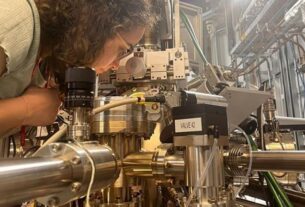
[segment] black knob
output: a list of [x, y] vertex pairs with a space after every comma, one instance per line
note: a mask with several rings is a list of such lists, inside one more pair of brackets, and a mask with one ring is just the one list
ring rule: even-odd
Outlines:
[[68, 108], [80, 107], [93, 108], [94, 94], [96, 77], [96, 73], [94, 69], [87, 67], [73, 67], [75, 68], [70, 68], [66, 70], [65, 75], [65, 93], [64, 104], [65, 108], [70, 109]]

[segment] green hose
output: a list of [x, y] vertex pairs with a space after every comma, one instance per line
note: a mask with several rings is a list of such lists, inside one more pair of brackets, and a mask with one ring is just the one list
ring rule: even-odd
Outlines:
[[266, 179], [267, 177], [271, 183], [275, 188], [276, 191], [280, 196], [284, 203], [288, 207], [293, 207], [292, 203], [290, 201], [285, 192], [274, 177], [270, 172], [265, 172], [263, 173]]
[[201, 58], [207, 65], [208, 63], [208, 61], [201, 48], [199, 44], [199, 42], [196, 36], [193, 28], [192, 25], [189, 20], [185, 13], [181, 10], [180, 11], [181, 16], [180, 14], [180, 16], [183, 21], [183, 23], [184, 23], [189, 34], [192, 40], [195, 47]]
[[[277, 202], [283, 202], [284, 206], [289, 207], [293, 207], [292, 203], [290, 201], [285, 192], [274, 177], [270, 172], [262, 172], [262, 174], [265, 178], [272, 193], [277, 200], [278, 195], [280, 199], [280, 201], [276, 200]], [[250, 136], [249, 138], [250, 142], [253, 151], [258, 151], [258, 148], [256, 144]], [[271, 188], [272, 186], [272, 190]]]
[[267, 184], [270, 190], [273, 195], [278, 207], [285, 207], [285, 203], [284, 205], [283, 202], [281, 198], [277, 193], [273, 185], [269, 180], [270, 179], [266, 179]]

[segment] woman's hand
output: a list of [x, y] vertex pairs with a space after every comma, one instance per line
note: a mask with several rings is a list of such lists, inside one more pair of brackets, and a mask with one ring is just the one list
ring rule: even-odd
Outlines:
[[26, 109], [25, 117], [22, 125], [41, 126], [48, 125], [53, 123], [55, 121], [59, 106], [60, 106], [61, 102], [59, 98], [59, 94], [57, 90], [55, 89], [41, 88], [33, 87], [28, 88], [25, 92], [20, 98], [22, 98], [24, 102]]

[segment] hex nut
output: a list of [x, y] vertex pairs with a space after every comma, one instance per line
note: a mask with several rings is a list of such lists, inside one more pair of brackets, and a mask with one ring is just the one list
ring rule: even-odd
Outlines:
[[78, 156], [76, 156], [72, 158], [71, 163], [75, 165], [77, 165], [81, 164], [81, 158]]
[[75, 192], [79, 192], [81, 188], [82, 184], [79, 182], [76, 182], [72, 183], [71, 187], [71, 191], [77, 193]]

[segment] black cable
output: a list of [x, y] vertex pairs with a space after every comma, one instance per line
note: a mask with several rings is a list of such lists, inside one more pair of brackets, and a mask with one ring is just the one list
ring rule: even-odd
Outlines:
[[[286, 65], [286, 69], [288, 81], [289, 87], [288, 87], [290, 94], [290, 99], [292, 106], [291, 105], [292, 115], [294, 117], [296, 117], [295, 112], [294, 101], [292, 93], [291, 75], [290, 72], [292, 72], [288, 69], [290, 68], [288, 57], [287, 45], [286, 43], [284, 50], [285, 59]], [[288, 42], [288, 44], [292, 44], [290, 43]]]
[[17, 150], [15, 138], [13, 135], [12, 137], [13, 151], [13, 157], [17, 156], [16, 155]]
[[34, 152], [40, 148], [40, 146], [33, 146], [31, 147], [24, 152], [23, 151], [23, 156], [25, 156], [32, 151]]

